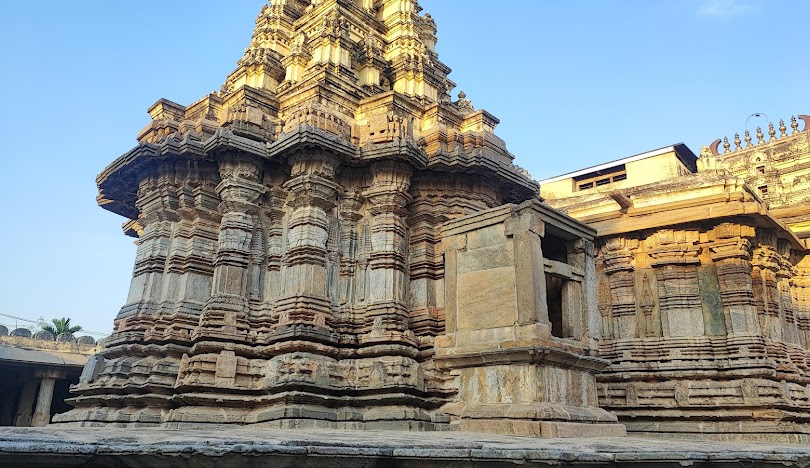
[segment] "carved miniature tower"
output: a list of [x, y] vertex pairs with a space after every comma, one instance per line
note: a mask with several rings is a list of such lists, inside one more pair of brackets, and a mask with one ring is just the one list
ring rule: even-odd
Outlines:
[[104, 170], [98, 179], [100, 205], [129, 219], [124, 230], [139, 239], [131, 291], [103, 351], [89, 363], [71, 401], [75, 409], [56, 418], [56, 423], [90, 425], [155, 425], [185, 427], [202, 424], [261, 424], [278, 427], [316, 426], [360, 428], [439, 429], [453, 423], [453, 415], [441, 410], [459, 393], [453, 376], [434, 365], [434, 338], [444, 334], [444, 261], [441, 249], [441, 224], [510, 202], [533, 199], [537, 185], [512, 163], [513, 157], [493, 131], [499, 120], [485, 111], [476, 111], [465, 96], [453, 103], [448, 69], [435, 52], [436, 26], [429, 15], [421, 16], [416, 0], [270, 0], [260, 12], [249, 47], [221, 90], [186, 107], [163, 99], [148, 110], [154, 121], [138, 135], [139, 144]]

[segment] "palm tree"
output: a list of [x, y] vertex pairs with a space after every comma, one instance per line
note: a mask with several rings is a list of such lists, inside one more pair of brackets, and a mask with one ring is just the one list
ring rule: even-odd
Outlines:
[[45, 331], [49, 332], [55, 336], [64, 333], [70, 333], [72, 334], [82, 330], [82, 327], [77, 325], [73, 326], [70, 325], [71, 319], [62, 317], [64, 318], [58, 319], [52, 319], [51, 321], [54, 325], [48, 324], [43, 324], [41, 328]]

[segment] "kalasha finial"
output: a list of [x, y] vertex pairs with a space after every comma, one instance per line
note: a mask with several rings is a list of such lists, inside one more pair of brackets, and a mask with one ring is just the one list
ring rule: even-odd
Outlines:
[[724, 137], [723, 141], [724, 141], [723, 145], [724, 149], [724, 153], [726, 153], [730, 152], [730, 146], [731, 146], [729, 142], [728, 137]]
[[746, 143], [746, 148], [752, 146], [752, 138], [749, 131], [747, 130], [745, 130], [745, 137], [744, 139]]
[[758, 126], [756, 130], [757, 131], [756, 135], [758, 140], [757, 143], [757, 145], [762, 144], [764, 141], [764, 135], [760, 126]]
[[793, 129], [792, 134], [794, 134], [798, 133], [798, 124], [797, 120], [795, 116], [792, 116], [791, 119], [791, 128]]
[[775, 138], [776, 132], [774, 128], [774, 126], [772, 122], [769, 122], [769, 132], [768, 130], [769, 137], [769, 141], [774, 140]]
[[741, 148], [741, 142], [739, 133], [735, 133], [735, 137], [734, 141], [735, 145], [735, 151], [740, 150]]
[[787, 128], [783, 119], [780, 119], [780, 124], [779, 129], [781, 133], [780, 132], [780, 137], [784, 137], [787, 136], [786, 130]]

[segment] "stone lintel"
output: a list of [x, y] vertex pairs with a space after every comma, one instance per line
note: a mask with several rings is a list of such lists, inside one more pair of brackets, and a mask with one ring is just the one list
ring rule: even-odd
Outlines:
[[628, 434], [624, 424], [602, 423], [583, 423], [560, 421], [540, 421], [500, 418], [498, 419], [463, 419], [460, 424], [462, 430], [473, 432], [492, 432], [522, 436], [548, 438], [564, 438], [623, 437]]
[[524, 202], [516, 207], [516, 211], [519, 213], [529, 210], [541, 221], [546, 224], [546, 232], [566, 240], [573, 240], [582, 239], [593, 240], [597, 234], [597, 230], [581, 221], [573, 218], [551, 207], [537, 199], [532, 199]]
[[437, 367], [455, 369], [460, 368], [501, 365], [519, 363], [528, 363], [549, 365], [562, 368], [579, 370], [591, 373], [597, 373], [609, 365], [608, 360], [582, 354], [582, 349], [578, 352], [561, 349], [560, 344], [556, 342], [545, 345], [523, 345], [516, 343], [501, 342], [498, 349], [482, 350], [467, 349], [463, 347], [446, 350], [438, 349], [435, 359]]
[[448, 238], [486, 227], [499, 224], [503, 222], [510, 217], [513, 213], [515, 205], [511, 204], [506, 204], [494, 209], [487, 210], [479, 214], [465, 217], [447, 222], [442, 227], [441, 235], [443, 239]]
[[67, 371], [60, 369], [47, 368], [43, 369], [36, 369], [35, 374], [38, 378], [45, 379], [64, 379], [67, 375]]
[[758, 226], [776, 229], [780, 238], [790, 241], [792, 248], [805, 252], [806, 247], [802, 240], [760, 202], [752, 198], [742, 191], [690, 198], [687, 200], [652, 204], [639, 202], [644, 198], [640, 195], [633, 196], [635, 207], [580, 217], [580, 221], [594, 227], [598, 232], [600, 237], [616, 235], [649, 229], [660, 229], [668, 226], [743, 216], [755, 218]]

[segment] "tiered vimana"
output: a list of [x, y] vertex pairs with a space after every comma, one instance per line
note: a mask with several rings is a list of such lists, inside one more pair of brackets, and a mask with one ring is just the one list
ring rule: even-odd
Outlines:
[[[413, 0], [272, 0], [262, 9], [249, 47], [222, 89], [186, 107], [163, 99], [148, 110], [154, 121], [138, 135], [139, 145], [115, 161], [98, 178], [100, 205], [129, 219], [124, 231], [138, 238], [138, 251], [130, 294], [101, 353], [92, 359], [75, 389], [74, 410], [54, 418], [57, 424], [188, 427], [205, 424], [262, 424], [279, 427], [330, 427], [426, 430], [451, 428], [461, 415], [441, 409], [459, 399], [458, 376], [434, 364], [434, 338], [445, 334], [445, 300], [441, 224], [505, 204], [534, 199], [537, 188], [492, 131], [499, 121], [486, 111], [476, 111], [463, 94], [452, 102], [449, 69], [437, 59], [435, 23]], [[595, 405], [593, 370], [607, 363], [593, 357], [584, 373], [584, 405]], [[566, 345], [570, 356], [596, 349], [582, 326], [579, 345]], [[593, 408], [594, 422], [616, 422], [607, 413]], [[532, 313], [522, 325], [549, 320]], [[539, 288], [544, 288], [543, 271], [534, 266]], [[521, 416], [567, 420], [564, 411], [551, 416]], [[554, 343], [546, 325], [546, 344]]]

